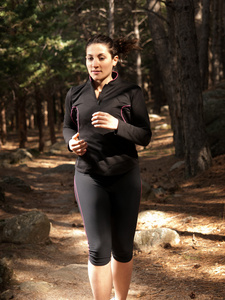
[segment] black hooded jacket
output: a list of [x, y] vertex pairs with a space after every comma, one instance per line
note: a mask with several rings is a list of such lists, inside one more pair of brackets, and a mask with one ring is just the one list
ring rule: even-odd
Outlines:
[[[64, 139], [67, 144], [75, 133], [79, 132], [79, 138], [87, 142], [88, 146], [87, 151], [83, 156], [78, 156], [76, 163], [76, 169], [81, 172], [86, 173], [104, 175], [106, 176], [122, 174], [133, 168], [138, 162], [138, 157], [135, 144], [146, 146], [149, 144], [151, 137], [150, 123], [143, 95], [140, 87], [136, 85], [122, 81], [117, 73], [113, 72], [114, 79], [104, 86], [99, 98], [96, 98], [94, 89], [90, 77], [87, 82], [76, 87], [72, 87], [68, 92], [66, 97], [65, 112], [63, 131]], [[119, 120], [117, 131], [95, 128], [91, 123], [92, 114], [99, 111], [107, 112]]]

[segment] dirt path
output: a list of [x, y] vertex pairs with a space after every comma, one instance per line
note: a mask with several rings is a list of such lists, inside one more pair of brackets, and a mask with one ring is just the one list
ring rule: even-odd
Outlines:
[[[214, 161], [211, 169], [191, 180], [184, 180], [183, 167], [170, 171], [171, 166], [177, 161], [173, 155], [172, 138], [169, 130], [154, 131], [153, 141], [149, 149], [139, 149], [142, 178], [154, 188], [163, 187], [165, 192], [157, 197], [153, 197], [147, 202], [142, 202], [140, 210], [150, 209], [163, 212], [163, 218], [152, 222], [151, 227], [167, 227], [177, 230], [181, 238], [181, 244], [175, 248], [170, 247], [153, 249], [150, 253], [142, 253], [135, 251], [134, 271], [128, 300], [137, 299], [181, 299], [225, 299], [225, 184], [225, 156], [217, 157]], [[15, 176], [21, 178], [32, 188], [32, 192], [26, 192], [17, 187], [6, 187], [6, 200], [0, 211], [0, 219], [6, 218], [32, 210], [37, 209], [47, 214], [51, 222], [50, 240], [46, 243], [41, 245], [19, 245], [4, 243], [0, 244], [0, 255], [7, 258], [14, 270], [14, 281], [10, 289], [15, 299], [50, 300], [80, 300], [92, 299], [87, 276], [87, 244], [81, 218], [76, 206], [73, 194], [73, 171], [54, 173], [49, 170], [63, 164], [73, 164], [74, 158], [66, 150], [54, 155], [44, 154], [23, 165], [17, 165], [10, 168], [0, 168], [0, 176]], [[13, 151], [13, 146], [9, 143], [3, 151]], [[145, 229], [148, 224], [138, 224], [139, 229]], [[30, 145], [35, 141], [31, 140]]]

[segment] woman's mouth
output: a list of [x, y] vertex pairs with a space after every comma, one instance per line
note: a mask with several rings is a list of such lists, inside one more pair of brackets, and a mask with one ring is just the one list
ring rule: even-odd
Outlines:
[[92, 73], [94, 74], [98, 74], [102, 71], [93, 70]]

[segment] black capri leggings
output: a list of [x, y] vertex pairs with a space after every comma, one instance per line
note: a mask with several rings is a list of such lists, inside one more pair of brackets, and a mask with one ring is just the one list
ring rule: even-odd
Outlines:
[[133, 253], [133, 242], [136, 226], [140, 200], [141, 194], [141, 182], [139, 168], [138, 166], [125, 174], [114, 176], [103, 176], [86, 174], [76, 171], [74, 183], [75, 195], [83, 219], [89, 246], [89, 259], [92, 264], [98, 266], [106, 265], [111, 260], [111, 253], [116, 260], [120, 262], [128, 262], [132, 259]]

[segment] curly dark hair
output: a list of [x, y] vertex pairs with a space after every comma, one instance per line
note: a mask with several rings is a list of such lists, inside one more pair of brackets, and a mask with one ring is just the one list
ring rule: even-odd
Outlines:
[[132, 39], [128, 40], [122, 37], [114, 40], [108, 36], [101, 34], [97, 34], [93, 36], [87, 41], [86, 48], [92, 44], [103, 44], [107, 45], [110, 55], [111, 53], [112, 58], [116, 56], [117, 54], [120, 58], [120, 55], [124, 55], [128, 54], [131, 50], [138, 50], [142, 49], [138, 46], [138, 40], [136, 39]]

